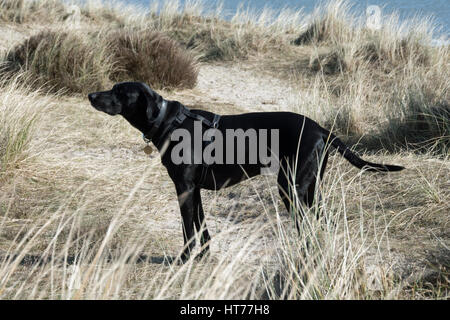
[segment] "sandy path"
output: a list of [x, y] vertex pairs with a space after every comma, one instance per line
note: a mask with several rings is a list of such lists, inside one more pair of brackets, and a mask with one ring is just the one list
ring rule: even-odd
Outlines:
[[262, 75], [258, 74], [246, 67], [245, 69], [238, 65], [227, 65], [219, 64], [217, 65], [202, 65], [200, 69], [197, 85], [193, 90], [183, 90], [176, 93], [168, 93], [169, 98], [177, 100], [185, 104], [198, 108], [205, 108], [222, 114], [233, 113], [263, 111], [271, 111], [290, 110], [290, 108], [298, 97], [298, 93], [286, 82], [266, 74]]

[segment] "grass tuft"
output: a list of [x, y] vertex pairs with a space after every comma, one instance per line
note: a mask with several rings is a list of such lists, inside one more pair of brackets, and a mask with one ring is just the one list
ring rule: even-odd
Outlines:
[[51, 22], [62, 20], [65, 14], [65, 4], [58, 0], [48, 0], [44, 1], [32, 0], [0, 0], [0, 21], [17, 23], [21, 24], [25, 23], [38, 22], [43, 20]]
[[1, 89], [0, 96], [0, 181], [14, 169], [18, 168], [20, 164], [29, 156], [29, 143], [36, 131], [36, 126], [39, 119], [39, 114], [45, 111], [49, 104], [49, 98], [40, 95], [38, 91], [33, 92], [28, 88], [19, 83], [24, 80], [20, 78], [24, 75], [11, 79], [7, 84], [4, 80], [0, 84]]
[[[101, 44], [101, 38], [90, 35], [84, 37], [77, 33], [70, 33], [62, 31], [43, 31], [25, 40], [8, 53], [5, 59], [5, 72], [14, 74], [26, 72], [33, 84], [39, 87], [44, 86], [53, 91], [63, 90], [74, 93], [86, 93], [102, 89], [110, 83], [109, 76], [113, 68], [113, 64], [109, 54]], [[100, 45], [94, 46], [95, 41]]]
[[198, 70], [193, 55], [183, 51], [176, 42], [163, 35], [160, 33], [147, 30], [131, 31], [133, 30], [119, 30], [108, 35], [111, 50], [116, 68], [111, 77], [113, 81], [122, 81], [129, 80], [145, 82], [156, 88], [168, 87], [177, 88], [193, 88], [196, 83], [198, 75]]
[[176, 88], [185, 87], [192, 88], [196, 83], [198, 72], [194, 58], [191, 54], [183, 52], [175, 42], [157, 32], [145, 31], [117, 31], [84, 33], [80, 32], [69, 33], [61, 30], [43, 31], [27, 39], [22, 43], [13, 48], [5, 57], [3, 74], [8, 75], [26, 72], [33, 84], [39, 87], [43, 86], [55, 92], [61, 90], [71, 93], [85, 93], [101, 90], [115, 82], [130, 80], [137, 81], [144, 81], [157, 88], [167, 87]]

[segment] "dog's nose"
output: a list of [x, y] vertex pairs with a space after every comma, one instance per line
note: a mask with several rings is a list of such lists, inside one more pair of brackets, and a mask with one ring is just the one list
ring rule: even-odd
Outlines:
[[91, 93], [89, 94], [88, 95], [88, 99], [92, 102], [97, 96], [97, 94], [95, 93]]

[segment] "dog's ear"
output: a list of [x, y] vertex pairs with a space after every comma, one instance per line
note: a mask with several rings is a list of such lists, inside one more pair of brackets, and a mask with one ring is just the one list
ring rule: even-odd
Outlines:
[[152, 122], [158, 115], [161, 108], [161, 105], [164, 99], [158, 94], [150, 88], [147, 84], [143, 83], [142, 82], [142, 87], [143, 87], [142, 91], [144, 95], [145, 99], [145, 104], [147, 117], [150, 122]]

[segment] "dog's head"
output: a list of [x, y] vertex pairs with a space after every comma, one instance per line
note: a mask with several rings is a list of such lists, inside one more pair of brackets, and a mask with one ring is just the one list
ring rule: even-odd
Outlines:
[[94, 108], [110, 115], [115, 115], [120, 114], [128, 119], [138, 115], [141, 116], [144, 111], [150, 121], [156, 117], [160, 108], [163, 98], [144, 83], [138, 82], [123, 82], [115, 84], [111, 90], [92, 93], [88, 95], [89, 100]]

